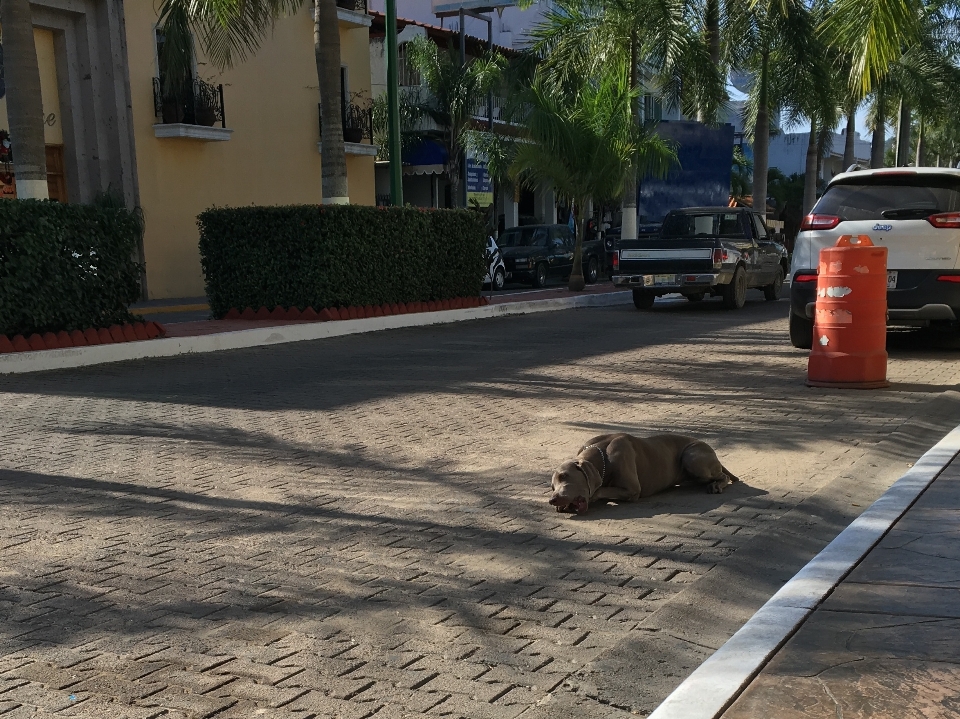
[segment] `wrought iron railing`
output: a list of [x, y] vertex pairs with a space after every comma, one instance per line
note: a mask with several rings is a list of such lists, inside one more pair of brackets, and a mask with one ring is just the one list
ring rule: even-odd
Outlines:
[[367, 0], [335, 0], [338, 7], [348, 10], [361, 13], [367, 13]]
[[205, 126], [212, 126], [219, 121], [222, 127], [226, 128], [222, 85], [212, 85], [197, 78], [183, 88], [172, 92], [164, 92], [160, 78], [153, 78], [155, 114], [161, 124], [174, 124], [178, 123]]
[[[373, 108], [364, 108], [351, 103], [344, 106], [342, 123], [344, 142], [359, 143], [365, 138], [373, 141]], [[322, 137], [322, 114], [319, 128]]]

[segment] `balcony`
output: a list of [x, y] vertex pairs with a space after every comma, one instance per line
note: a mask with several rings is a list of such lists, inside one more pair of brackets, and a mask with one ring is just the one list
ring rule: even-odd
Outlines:
[[[346, 154], [359, 155], [376, 155], [378, 147], [372, 144], [373, 134], [373, 108], [363, 108], [351, 103], [343, 106], [343, 135]], [[319, 130], [322, 138], [322, 116], [319, 122]], [[319, 150], [322, 143], [318, 143]], [[368, 142], [363, 142], [365, 138]]]
[[[153, 78], [154, 105], [157, 122], [154, 126], [155, 136], [159, 138], [185, 138], [206, 141], [220, 141], [229, 140], [232, 130], [226, 128], [222, 85], [212, 85], [196, 78], [185, 88], [177, 92], [164, 94], [160, 78]], [[219, 121], [220, 127], [213, 127]]]
[[336, 4], [338, 9], [338, 20], [344, 25], [351, 28], [368, 27], [372, 25], [372, 16], [368, 15], [367, 4], [367, 0], [336, 0]]

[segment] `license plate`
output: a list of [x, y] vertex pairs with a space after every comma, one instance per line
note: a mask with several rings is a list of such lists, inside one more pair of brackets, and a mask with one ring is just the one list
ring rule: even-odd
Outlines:
[[677, 284], [677, 275], [673, 274], [659, 274], [654, 276], [654, 285], [672, 285]]
[[898, 275], [898, 271], [887, 270], [887, 289], [896, 289], [897, 285]]

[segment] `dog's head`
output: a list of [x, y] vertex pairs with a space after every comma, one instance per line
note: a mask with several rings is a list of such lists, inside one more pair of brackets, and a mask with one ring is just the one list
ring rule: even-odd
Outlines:
[[567, 460], [553, 474], [551, 483], [553, 492], [549, 501], [560, 513], [565, 511], [580, 514], [587, 512], [590, 497], [592, 493], [591, 485], [598, 486], [603, 482], [595, 469], [590, 463], [579, 460]]

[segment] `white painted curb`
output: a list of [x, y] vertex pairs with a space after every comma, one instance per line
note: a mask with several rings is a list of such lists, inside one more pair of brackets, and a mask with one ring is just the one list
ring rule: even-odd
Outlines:
[[794, 631], [872, 548], [960, 451], [960, 425], [923, 455], [920, 460], [776, 593], [752, 618], [669, 695], [647, 719], [718, 719]]
[[428, 312], [372, 318], [271, 326], [198, 336], [166, 338], [144, 341], [76, 348], [0, 354], [0, 374], [13, 374], [80, 367], [120, 361], [255, 347], [310, 340], [390, 329], [451, 323], [460, 321], [577, 308], [621, 305], [632, 303], [632, 293], [627, 291], [506, 303], [500, 303], [465, 309]]

